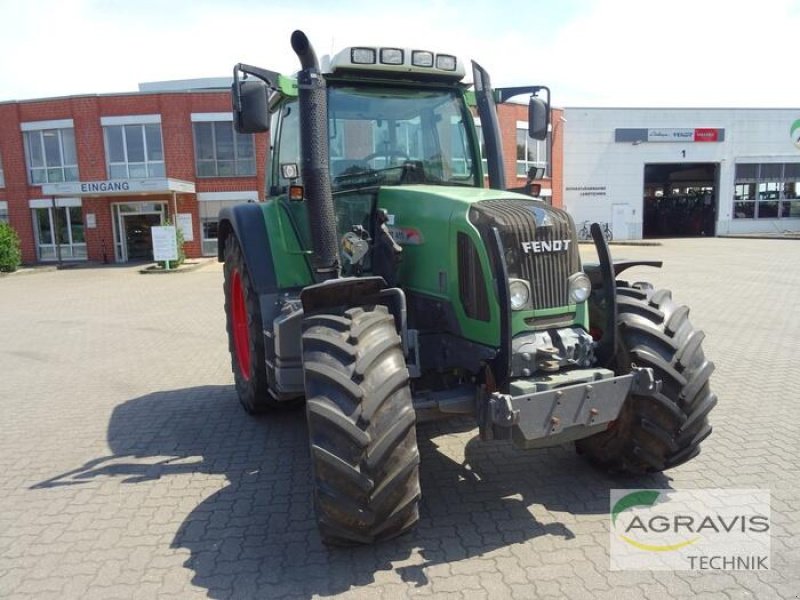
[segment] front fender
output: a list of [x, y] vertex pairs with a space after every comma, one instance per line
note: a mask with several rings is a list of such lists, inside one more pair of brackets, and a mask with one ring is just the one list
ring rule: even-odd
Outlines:
[[219, 218], [218, 241], [218, 258], [219, 262], [224, 262], [224, 250], [227, 238], [234, 234], [241, 247], [254, 289], [259, 295], [278, 292], [277, 281], [272, 251], [268, 240], [264, 214], [261, 204], [253, 203], [247, 203], [224, 208], [220, 211]]

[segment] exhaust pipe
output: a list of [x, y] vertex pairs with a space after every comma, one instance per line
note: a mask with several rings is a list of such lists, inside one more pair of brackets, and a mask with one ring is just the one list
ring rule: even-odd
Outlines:
[[291, 44], [300, 61], [302, 69], [298, 74], [298, 93], [300, 117], [300, 138], [301, 170], [308, 207], [309, 223], [313, 246], [312, 264], [316, 281], [320, 282], [338, 277], [340, 272], [337, 231], [329, 173], [329, 145], [328, 140], [326, 83], [320, 72], [318, 59], [306, 35], [297, 29], [291, 36]]

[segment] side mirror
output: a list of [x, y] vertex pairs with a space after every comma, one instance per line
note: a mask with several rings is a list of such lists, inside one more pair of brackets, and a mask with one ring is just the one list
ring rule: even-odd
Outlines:
[[232, 95], [234, 119], [234, 125], [237, 132], [245, 134], [265, 132], [269, 130], [268, 96], [269, 92], [267, 85], [259, 81], [241, 81], [237, 79], [232, 86]]
[[529, 136], [534, 139], [541, 140], [545, 140], [547, 136], [550, 116], [549, 103], [536, 96], [532, 96], [529, 101], [528, 120], [528, 126]]

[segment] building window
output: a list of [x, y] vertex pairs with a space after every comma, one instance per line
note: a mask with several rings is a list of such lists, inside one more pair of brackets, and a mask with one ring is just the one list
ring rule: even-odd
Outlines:
[[2, 161], [2, 157], [0, 154], [0, 188], [2, 188], [5, 186], [4, 181], [4, 174]]
[[736, 165], [734, 192], [734, 219], [767, 219], [800, 218], [800, 163], [742, 163]]
[[75, 181], [79, 180], [75, 145], [74, 128], [64, 128], [40, 129], [24, 131], [24, 141], [29, 180], [32, 185]]
[[196, 169], [198, 177], [221, 177], [254, 176], [256, 172], [255, 163], [254, 136], [250, 134], [239, 134], [234, 130], [232, 120], [208, 122], [194, 122], [194, 130]]
[[217, 255], [218, 233], [218, 214], [224, 208], [251, 201], [256, 201], [258, 196], [257, 192], [212, 192], [198, 194], [198, 201], [202, 238], [202, 253], [206, 256], [213, 256]]
[[475, 119], [475, 125], [477, 136], [478, 141], [480, 146], [480, 152], [482, 167], [482, 172], [484, 177], [488, 177], [488, 160], [485, 158], [486, 154], [486, 150], [485, 143], [483, 135], [482, 127], [479, 119]]
[[8, 205], [7, 201], [0, 201], [0, 222], [4, 222], [9, 223], [8, 210]]
[[549, 139], [541, 140], [536, 140], [528, 136], [528, 130], [527, 123], [518, 123], [516, 131], [516, 173], [518, 177], [526, 177], [531, 167], [540, 167], [545, 169], [546, 176], [550, 176], [550, 169], [547, 152]]
[[58, 207], [38, 208], [32, 208], [38, 260], [47, 261], [58, 259], [59, 251], [62, 260], [85, 260], [87, 256], [82, 211], [81, 206], [56, 206]]
[[137, 179], [165, 177], [165, 167], [160, 123], [138, 123], [136, 124], [110, 124], [104, 126], [108, 173], [110, 179]]
[[[278, 161], [274, 161], [270, 166], [273, 173], [272, 181], [278, 184], [271, 189], [270, 194], [284, 193], [292, 182], [283, 178], [279, 164], [296, 163], [300, 168], [300, 178], [293, 183], [302, 184], [302, 170], [300, 156], [300, 127], [298, 102], [292, 102], [283, 106], [279, 114], [280, 122], [279, 127], [273, 127], [273, 132], [280, 131], [277, 143], [273, 140], [273, 147], [278, 146]], [[339, 160], [332, 164], [332, 172], [334, 176], [341, 173], [340, 168], [333, 166], [340, 164]], [[278, 123], [274, 120], [273, 126]]]
[[450, 140], [450, 146], [452, 154], [452, 174], [456, 176], [470, 177], [473, 170], [473, 161], [469, 151], [470, 146], [465, 136], [466, 131], [463, 125], [461, 116], [452, 115], [450, 119], [450, 130], [447, 134]]

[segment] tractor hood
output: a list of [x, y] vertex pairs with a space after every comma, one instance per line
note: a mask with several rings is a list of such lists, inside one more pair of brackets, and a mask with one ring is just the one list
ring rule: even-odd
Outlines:
[[436, 240], [444, 242], [448, 227], [460, 230], [469, 230], [476, 233], [474, 212], [485, 204], [534, 207], [536, 212], [542, 214], [559, 215], [560, 220], [568, 219], [564, 211], [550, 206], [541, 201], [519, 193], [482, 188], [426, 185], [382, 186], [378, 196], [378, 207], [386, 210], [389, 216], [389, 223], [396, 240], [403, 245], [426, 245]]
[[450, 203], [470, 205], [475, 202], [492, 199], [497, 200], [507, 199], [512, 200], [525, 200], [530, 201], [531, 197], [518, 193], [485, 188], [424, 185], [406, 185], [402, 186], [386, 186], [381, 188], [380, 198], [392, 198], [399, 194], [408, 201], [418, 203], [444, 201], [444, 204], [450, 205]]
[[[498, 278], [505, 269], [507, 275], [532, 282], [533, 310], [568, 311], [567, 278], [579, 269], [579, 257], [572, 219], [566, 212], [526, 195], [492, 189], [422, 185], [381, 187], [378, 197], [378, 207], [386, 211], [391, 235], [403, 248], [399, 277], [400, 285], [409, 293], [438, 299], [442, 304], [450, 303], [461, 326], [459, 334], [475, 342], [496, 346], [499, 342], [501, 316], [498, 292]], [[473, 298], [471, 291], [482, 287], [482, 292]]]
[[388, 226], [392, 236], [403, 248], [403, 257], [400, 266], [400, 277], [403, 286], [410, 290], [441, 297], [453, 297], [453, 285], [457, 284], [454, 267], [457, 263], [455, 239], [460, 231], [473, 239], [476, 244], [482, 245], [480, 233], [470, 221], [470, 208], [484, 201], [519, 202], [535, 202], [543, 207], [547, 205], [520, 194], [483, 188], [424, 185], [383, 186], [378, 193], [378, 207], [388, 213]]
[[388, 217], [388, 227], [393, 238], [404, 248], [401, 266], [401, 279], [405, 285], [423, 292], [445, 295], [451, 292], [443, 283], [447, 276], [439, 274], [452, 271], [455, 259], [455, 237], [459, 231], [469, 235], [476, 244], [480, 244], [480, 233], [470, 221], [471, 209], [485, 202], [535, 205], [547, 210], [554, 210], [544, 203], [522, 194], [483, 188], [427, 185], [382, 186], [378, 195], [378, 208], [386, 210]]

